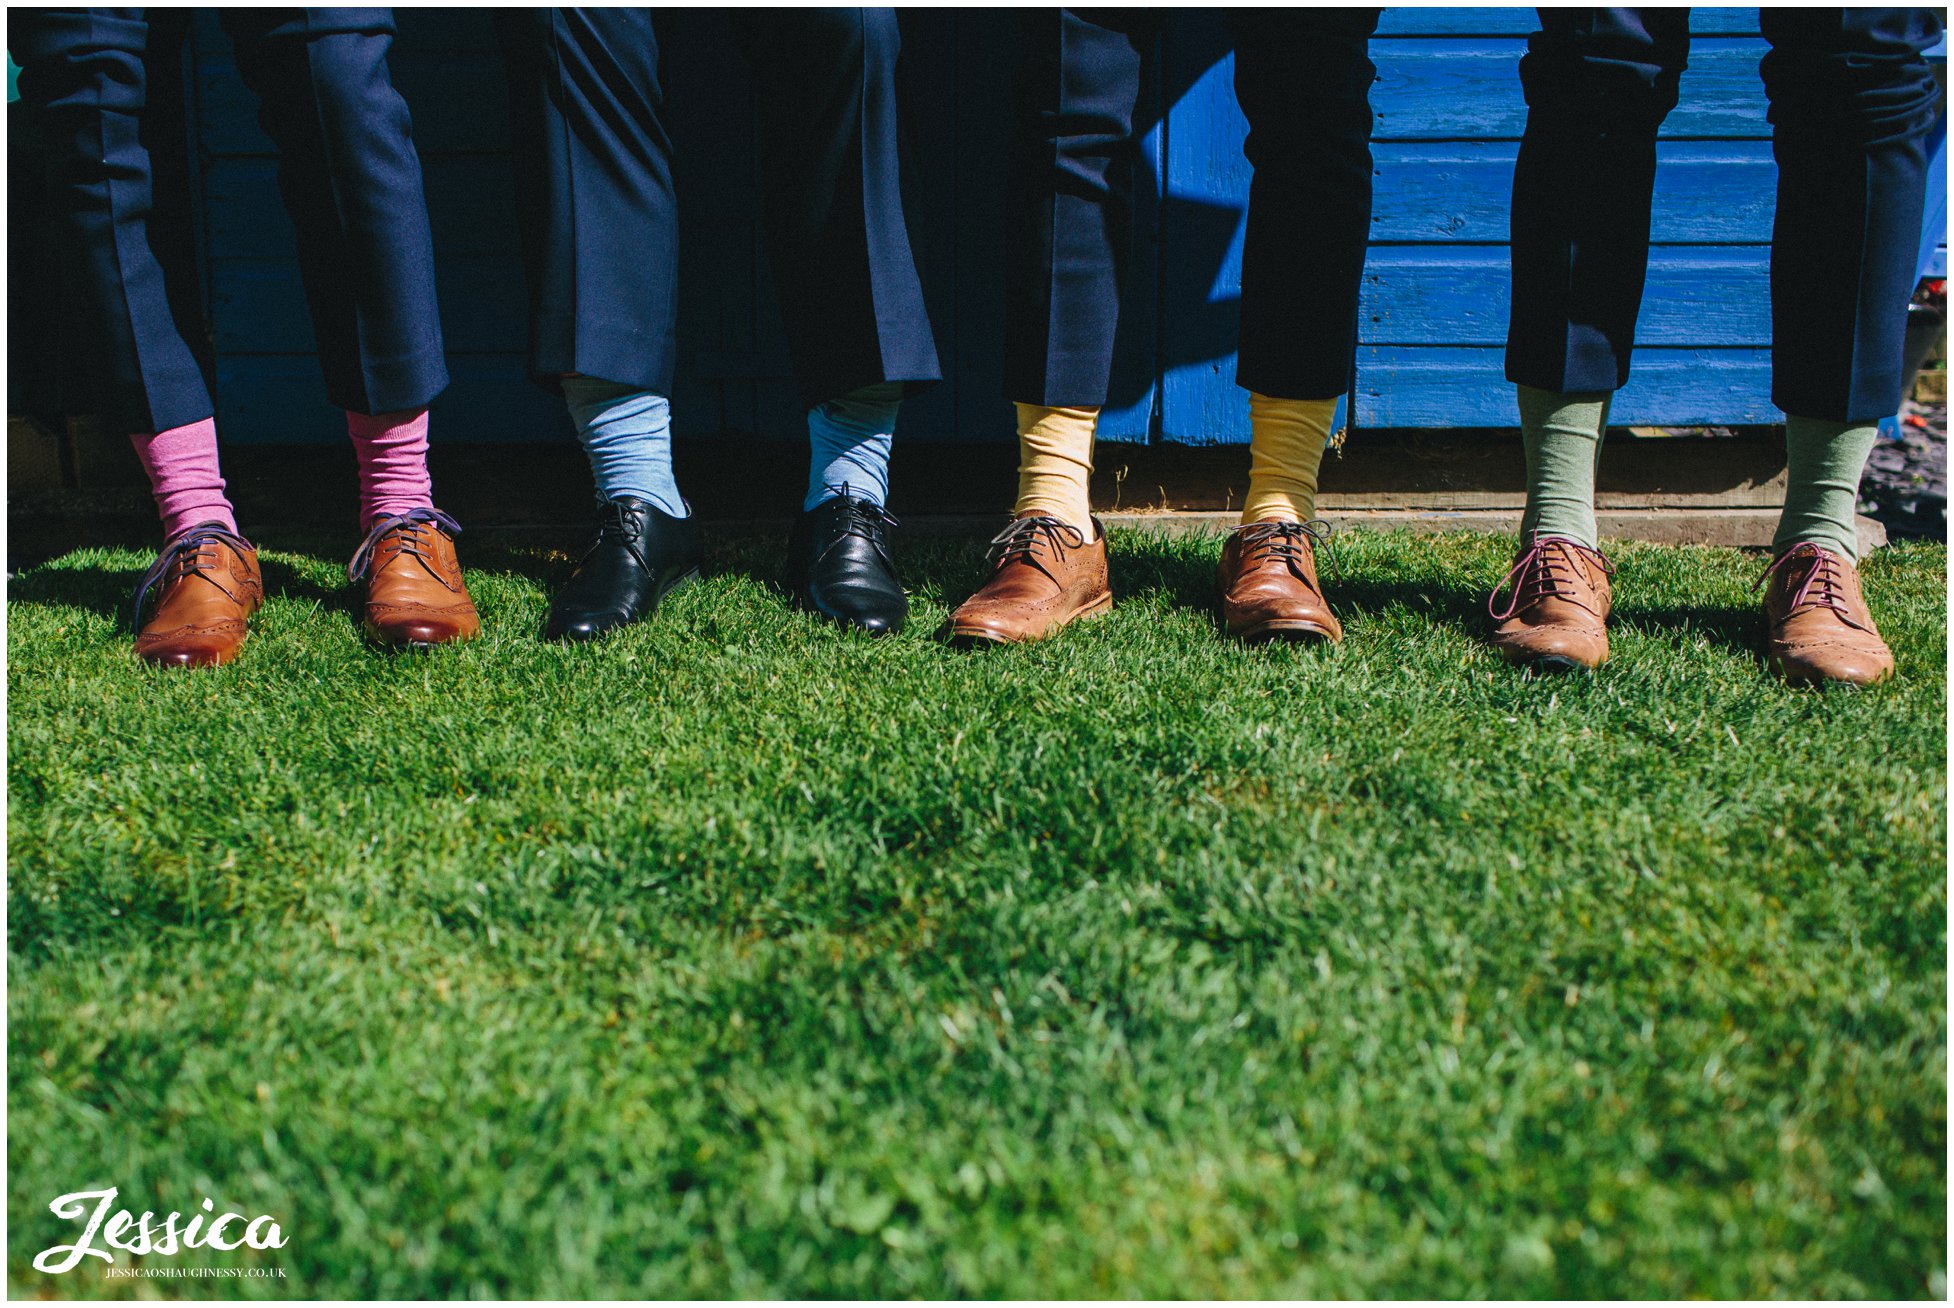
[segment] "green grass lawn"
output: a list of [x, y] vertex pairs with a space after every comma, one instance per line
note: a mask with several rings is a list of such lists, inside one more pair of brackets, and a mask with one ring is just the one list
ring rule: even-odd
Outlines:
[[[960, 654], [928, 637], [984, 572], [979, 544], [906, 541], [914, 622], [897, 640], [847, 638], [789, 610], [772, 585], [776, 542], [719, 542], [710, 576], [650, 623], [593, 648], [539, 643], [545, 597], [568, 566], [464, 537], [486, 639], [420, 658], [372, 654], [357, 637], [338, 541], [266, 557], [270, 600], [239, 663], [211, 673], [153, 673], [137, 667], [119, 617], [144, 555], [83, 552], [16, 576], [9, 593], [9, 1263], [13, 1293], [346, 1296], [1202, 1295], [1919, 1296], [1945, 1294], [1945, 550], [1883, 549], [1864, 571], [1901, 677], [1866, 693], [1788, 691], [1754, 655], [1756, 555], [1622, 545], [1613, 662], [1589, 679], [1526, 680], [1481, 647], [1483, 589], [1502, 573], [1511, 539], [1340, 536], [1331, 591], [1350, 633], [1339, 649], [1231, 646], [1210, 618], [1216, 540], [1114, 536], [1116, 612], [1043, 647]], [[46, 1211], [56, 1194], [113, 1183], [136, 1211], [217, 1203], [282, 1221], [287, 1281], [143, 1281], [32, 1272], [34, 1252], [74, 1235]]]

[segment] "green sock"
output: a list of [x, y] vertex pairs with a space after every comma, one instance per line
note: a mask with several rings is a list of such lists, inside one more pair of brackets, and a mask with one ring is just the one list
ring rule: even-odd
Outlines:
[[1527, 469], [1527, 502], [1521, 528], [1523, 539], [1538, 534], [1568, 537], [1594, 549], [1599, 542], [1594, 508], [1596, 472], [1613, 393], [1559, 393], [1521, 386], [1517, 387]]
[[1848, 423], [1787, 416], [1788, 481], [1785, 504], [1773, 542], [1776, 553], [1800, 542], [1811, 542], [1857, 562], [1856, 510], [1861, 475], [1877, 436], [1877, 423]]

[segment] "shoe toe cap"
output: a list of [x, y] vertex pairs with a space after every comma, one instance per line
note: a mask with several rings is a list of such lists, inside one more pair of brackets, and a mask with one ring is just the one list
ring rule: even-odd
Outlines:
[[1875, 684], [1893, 675], [1894, 666], [1890, 656], [1879, 651], [1836, 646], [1778, 648], [1772, 651], [1772, 660], [1787, 682], [1794, 685], [1826, 685], [1860, 686]]
[[546, 628], [546, 637], [551, 640], [572, 643], [580, 643], [595, 640], [626, 624], [631, 620], [629, 615], [620, 612], [598, 613], [552, 614]]
[[139, 649], [139, 655], [150, 665], [165, 667], [192, 667], [215, 666], [227, 661], [229, 651], [205, 642], [184, 642]]
[[1009, 643], [1025, 639], [1024, 624], [1005, 615], [982, 609], [961, 608], [951, 614], [940, 633], [940, 638], [948, 642], [976, 646]]
[[1530, 627], [1496, 634], [1492, 642], [1509, 661], [1518, 664], [1536, 664], [1594, 669], [1607, 659], [1606, 635], [1569, 627]]
[[860, 586], [822, 586], [817, 583], [806, 588], [800, 595], [802, 605], [820, 616], [843, 626], [875, 635], [895, 634], [901, 630], [907, 618], [907, 599], [899, 592], [892, 594], [880, 588]]
[[241, 622], [235, 629], [201, 630], [182, 630], [164, 635], [138, 637], [135, 647], [137, 655], [150, 665], [170, 667], [194, 667], [215, 666], [230, 662], [239, 652], [246, 634]]
[[394, 645], [428, 645], [452, 643], [472, 638], [479, 631], [475, 623], [435, 617], [398, 616], [370, 624], [371, 635], [384, 643]]

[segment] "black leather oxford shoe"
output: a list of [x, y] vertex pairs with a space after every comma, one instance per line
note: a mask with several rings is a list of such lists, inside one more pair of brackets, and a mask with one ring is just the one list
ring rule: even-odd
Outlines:
[[897, 523], [880, 506], [840, 493], [800, 515], [789, 541], [786, 582], [799, 606], [848, 627], [877, 635], [900, 632], [907, 614], [907, 598], [896, 576], [886, 534]]
[[583, 641], [651, 615], [667, 593], [699, 577], [702, 555], [700, 534], [694, 518], [674, 518], [646, 501], [621, 496], [600, 506], [597, 535], [575, 572], [550, 605], [545, 635], [552, 640]]

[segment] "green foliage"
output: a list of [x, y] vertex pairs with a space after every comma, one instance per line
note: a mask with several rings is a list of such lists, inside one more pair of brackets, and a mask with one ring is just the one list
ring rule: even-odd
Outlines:
[[[479, 544], [462, 540], [488, 636], [470, 647], [396, 658], [365, 649], [331, 553], [269, 555], [272, 598], [236, 665], [188, 675], [138, 668], [118, 619], [140, 555], [82, 551], [15, 578], [9, 599], [9, 1263], [14, 1293], [367, 1296], [1184, 1295], [1920, 1296], [1945, 1293], [1945, 550], [1884, 549], [1864, 570], [1901, 679], [1863, 694], [1787, 690], [1756, 659], [1755, 556], [1622, 545], [1614, 661], [1592, 678], [1527, 680], [1478, 643], [1509, 540], [1348, 535], [1329, 585], [1350, 632], [1340, 649], [1232, 646], [1212, 622], [1214, 541], [1115, 536], [1116, 611], [1041, 647], [958, 654], [928, 636], [983, 573], [976, 545], [911, 541], [912, 629], [880, 644], [817, 626], [771, 589], [776, 541], [722, 543], [711, 576], [645, 625], [592, 648], [549, 647], [535, 636], [563, 562]], [[33, 1273], [32, 1254], [70, 1236], [48, 1200], [110, 1183], [139, 1211], [217, 1202], [282, 1220], [287, 1281], [131, 1282]]]

